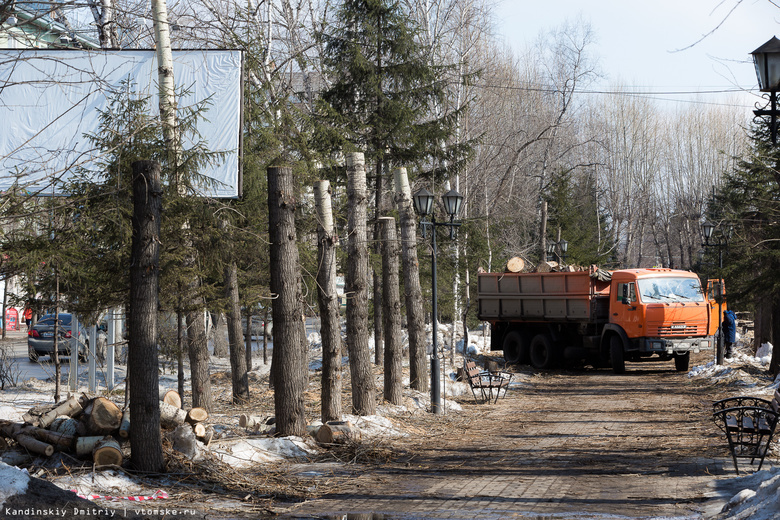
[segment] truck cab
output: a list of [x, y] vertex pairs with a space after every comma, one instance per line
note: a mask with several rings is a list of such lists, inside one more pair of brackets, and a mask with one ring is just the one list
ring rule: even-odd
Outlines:
[[613, 272], [610, 289], [609, 322], [605, 327], [602, 336], [602, 352], [608, 353], [614, 370], [618, 374], [625, 370], [625, 361], [642, 361], [652, 357], [663, 359], [674, 359], [676, 370], [688, 370], [690, 353], [714, 348], [709, 328], [711, 306], [704, 293], [699, 279], [694, 273], [669, 269], [627, 269]]

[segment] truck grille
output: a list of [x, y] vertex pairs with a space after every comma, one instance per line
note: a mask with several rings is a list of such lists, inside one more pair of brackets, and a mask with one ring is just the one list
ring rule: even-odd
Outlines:
[[706, 335], [706, 325], [704, 324], [699, 325], [695, 324], [683, 324], [679, 325], [674, 324], [670, 325], [662, 325], [654, 327], [650, 326], [648, 332], [653, 336], [702, 336]]

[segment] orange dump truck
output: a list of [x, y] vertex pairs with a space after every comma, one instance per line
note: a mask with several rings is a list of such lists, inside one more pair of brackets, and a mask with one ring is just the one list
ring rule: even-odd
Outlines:
[[537, 368], [550, 368], [565, 362], [606, 366], [610, 363], [615, 373], [624, 373], [626, 362], [674, 360], [676, 371], [687, 371], [691, 352], [713, 349], [714, 343], [710, 328], [711, 306], [706, 298], [697, 275], [686, 271], [667, 269], [631, 269], [607, 271], [593, 267], [588, 271], [540, 273], [482, 273], [478, 275], [478, 317], [491, 324], [491, 350], [503, 350], [507, 363], [528, 363]]

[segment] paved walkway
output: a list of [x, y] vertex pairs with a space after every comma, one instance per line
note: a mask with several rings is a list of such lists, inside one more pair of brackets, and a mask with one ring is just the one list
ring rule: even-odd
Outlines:
[[708, 416], [713, 397], [706, 388], [675, 371], [668, 364], [631, 365], [627, 374], [618, 376], [604, 370], [575, 373], [550, 373], [534, 376], [530, 387], [514, 389], [496, 405], [466, 405], [462, 416], [478, 416], [461, 430], [428, 440], [411, 461], [401, 457], [389, 465], [361, 467], [341, 491], [291, 507], [286, 518], [328, 518], [343, 514], [375, 514], [374, 518], [494, 519], [546, 517], [592, 518], [613, 515], [630, 518], [673, 517], [699, 518], [703, 512], [713, 513], [740, 488], [728, 480], [735, 476], [723, 437]]

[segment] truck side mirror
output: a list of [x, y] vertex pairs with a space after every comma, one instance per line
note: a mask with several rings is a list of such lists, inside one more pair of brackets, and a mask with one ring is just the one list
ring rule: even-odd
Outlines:
[[622, 292], [621, 301], [624, 305], [628, 305], [630, 303], [629, 300], [629, 285], [627, 284], [623, 284], [622, 287]]

